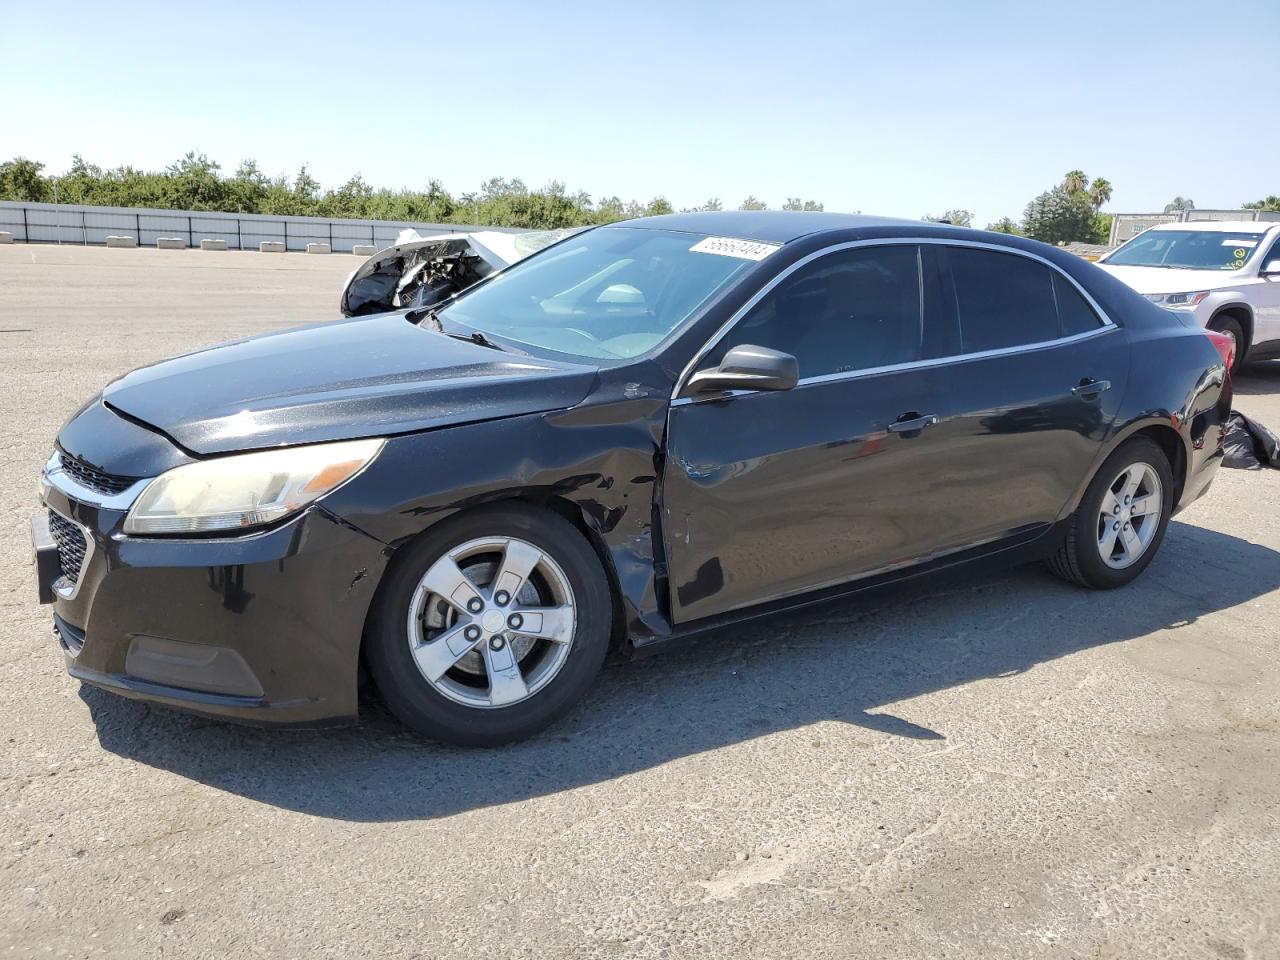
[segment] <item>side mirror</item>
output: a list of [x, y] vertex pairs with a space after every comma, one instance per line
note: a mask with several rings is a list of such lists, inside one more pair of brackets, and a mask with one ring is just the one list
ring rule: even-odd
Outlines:
[[1260, 275], [1280, 275], [1280, 259], [1273, 259], [1265, 264], [1260, 272]]
[[698, 371], [690, 378], [686, 390], [688, 394], [739, 389], [750, 390], [787, 390], [795, 387], [798, 381], [798, 364], [795, 356], [767, 348], [750, 344], [734, 347], [726, 353], [719, 366]]

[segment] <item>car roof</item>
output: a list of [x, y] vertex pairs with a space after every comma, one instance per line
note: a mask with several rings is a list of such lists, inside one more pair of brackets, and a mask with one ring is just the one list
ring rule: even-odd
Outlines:
[[929, 227], [928, 222], [853, 214], [789, 211], [709, 211], [671, 214], [629, 220], [610, 225], [632, 228], [659, 229], [772, 243], [785, 243], [811, 234], [856, 228], [893, 227]]
[[1280, 222], [1244, 220], [1234, 221], [1183, 221], [1158, 224], [1149, 229], [1158, 230], [1190, 230], [1210, 232], [1264, 232], [1272, 228], [1280, 226]]

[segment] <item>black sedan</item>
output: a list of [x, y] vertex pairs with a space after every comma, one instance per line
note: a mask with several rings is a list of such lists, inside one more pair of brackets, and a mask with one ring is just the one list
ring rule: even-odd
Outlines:
[[135, 371], [114, 382], [66, 424], [42, 476], [44, 511], [32, 520], [42, 601], [52, 603], [57, 635], [74, 678], [122, 694], [234, 719], [296, 723], [350, 721], [357, 713], [359, 678], [367, 673], [390, 708], [416, 731], [453, 742], [489, 745], [528, 736], [564, 714], [591, 684], [612, 642], [633, 650], [979, 559], [1044, 560], [1063, 578], [1090, 588], [1126, 585], [1154, 559], [1171, 515], [1203, 494], [1216, 473], [1230, 400], [1229, 342], [1155, 305], [1092, 265], [1051, 247], [999, 234], [879, 218], [781, 212], [670, 215], [579, 232], [438, 306], [329, 323], [235, 342]]

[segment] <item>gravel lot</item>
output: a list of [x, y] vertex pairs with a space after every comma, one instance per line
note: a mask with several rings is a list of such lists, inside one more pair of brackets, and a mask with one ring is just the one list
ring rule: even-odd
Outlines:
[[[506, 750], [464, 752], [414, 740], [374, 705], [359, 728], [318, 732], [264, 731], [201, 720], [76, 688], [35, 599], [26, 523], [35, 506], [35, 480], [61, 422], [88, 396], [126, 369], [229, 338], [331, 315], [353, 257], [0, 246], [0, 368], [3, 372], [0, 553], [0, 952], [7, 956], [828, 957], [1280, 957], [1280, 509], [1280, 473], [1222, 472], [1210, 496], [1175, 519], [1160, 556], [1137, 586], [1104, 595], [1073, 589], [1032, 568], [902, 590], [736, 631], [653, 659], [610, 664], [590, 701], [541, 739]], [[1257, 366], [1237, 381], [1238, 407], [1280, 426], [1280, 365]]]

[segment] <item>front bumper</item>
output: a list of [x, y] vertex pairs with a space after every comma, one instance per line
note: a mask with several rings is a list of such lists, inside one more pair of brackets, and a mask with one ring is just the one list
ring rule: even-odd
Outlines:
[[71, 583], [55, 557], [51, 562], [47, 514], [33, 520], [41, 601], [52, 600], [57, 635], [72, 677], [125, 696], [157, 702], [199, 713], [253, 722], [300, 724], [349, 721], [356, 717], [359, 646], [365, 617], [388, 556], [387, 546], [315, 506], [271, 530], [233, 538], [138, 538], [121, 534], [127, 503], [88, 503], [47, 482], [41, 494], [49, 511], [77, 526], [87, 541], [83, 563]]

